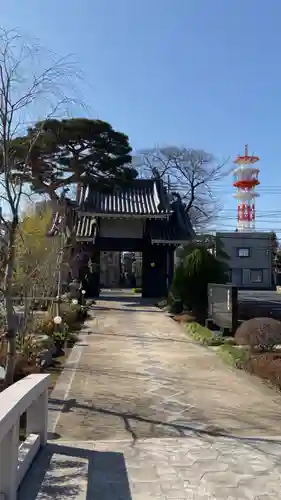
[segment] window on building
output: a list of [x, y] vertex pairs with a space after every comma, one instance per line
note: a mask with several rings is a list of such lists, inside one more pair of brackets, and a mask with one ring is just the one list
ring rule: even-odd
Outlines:
[[250, 249], [248, 248], [238, 248], [237, 251], [237, 256], [242, 258], [249, 257], [250, 255]]
[[250, 270], [250, 279], [252, 283], [262, 283], [263, 281], [263, 270], [261, 269], [254, 269]]

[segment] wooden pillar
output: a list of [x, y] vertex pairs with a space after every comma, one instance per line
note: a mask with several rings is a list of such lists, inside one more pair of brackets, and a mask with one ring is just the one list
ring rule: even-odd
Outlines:
[[91, 257], [90, 262], [89, 268], [88, 283], [88, 296], [94, 298], [94, 297], [98, 297], [100, 293], [100, 250], [96, 249], [94, 249], [94, 251]]
[[175, 250], [174, 246], [169, 246], [167, 250], [167, 270], [168, 284], [168, 288], [170, 288], [173, 279], [174, 271], [174, 254]]

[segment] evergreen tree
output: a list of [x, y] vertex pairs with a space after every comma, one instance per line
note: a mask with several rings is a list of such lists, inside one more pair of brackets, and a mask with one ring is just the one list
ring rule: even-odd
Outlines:
[[[117, 131], [108, 123], [100, 120], [92, 120], [84, 118], [73, 118], [60, 120], [48, 120], [38, 123], [27, 131], [27, 135], [14, 139], [9, 147], [14, 151], [15, 165], [12, 173], [16, 179], [30, 184], [32, 189], [38, 192], [47, 193], [52, 198], [58, 198], [58, 191], [75, 183], [91, 184], [103, 186], [122, 184], [135, 178], [138, 174], [131, 166], [131, 149], [128, 138], [125, 134]], [[28, 156], [27, 150], [32, 142], [35, 142]], [[29, 160], [28, 165], [24, 164], [27, 156]]]
[[225, 284], [228, 280], [228, 272], [229, 268], [227, 263], [216, 255], [203, 245], [199, 245], [189, 250], [175, 271], [174, 277], [171, 288], [172, 295], [181, 299], [182, 303], [199, 318], [202, 319], [206, 314], [208, 306], [208, 283], [214, 283]]

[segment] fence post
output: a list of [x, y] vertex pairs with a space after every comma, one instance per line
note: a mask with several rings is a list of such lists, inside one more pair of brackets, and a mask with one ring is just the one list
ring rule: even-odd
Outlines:
[[234, 335], [238, 327], [238, 313], [239, 315], [238, 306], [238, 289], [236, 286], [232, 286], [232, 332]]
[[212, 317], [213, 315], [213, 293], [212, 284], [208, 284], [208, 315]]

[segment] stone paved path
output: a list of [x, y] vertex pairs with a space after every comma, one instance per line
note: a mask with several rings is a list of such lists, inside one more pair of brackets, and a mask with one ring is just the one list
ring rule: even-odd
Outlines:
[[212, 351], [197, 345], [186, 338], [180, 326], [155, 308], [134, 296], [116, 298], [110, 293], [106, 300], [98, 301], [95, 318], [87, 323], [88, 332], [74, 349], [69, 363], [50, 401], [50, 423], [54, 438], [37, 460], [21, 490], [20, 500], [48, 500], [52, 498], [88, 500], [211, 499], [260, 499], [281, 499], [281, 396], [250, 375], [227, 368]]

